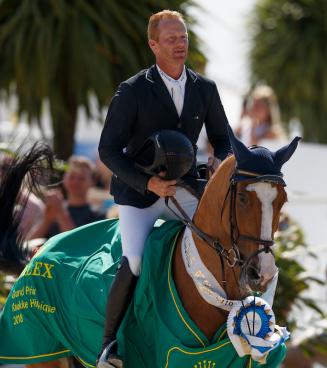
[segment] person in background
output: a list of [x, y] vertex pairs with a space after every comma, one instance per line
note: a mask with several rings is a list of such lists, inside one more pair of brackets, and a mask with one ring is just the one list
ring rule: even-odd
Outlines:
[[243, 109], [239, 125], [235, 131], [240, 138], [247, 146], [256, 145], [260, 145], [263, 140], [272, 140], [285, 138], [285, 133], [282, 126], [279, 108], [276, 96], [271, 87], [264, 85], [259, 85], [253, 89], [248, 98], [245, 99], [245, 104], [243, 104]]
[[251, 145], [258, 144], [260, 141], [270, 139], [278, 139], [283, 138], [284, 135], [281, 123], [279, 107], [278, 105], [276, 96], [274, 92], [269, 86], [262, 85], [257, 87], [252, 91], [251, 102], [248, 113], [252, 121], [251, 138]]
[[[32, 192], [30, 193], [26, 186], [22, 184], [19, 200], [16, 206], [15, 210], [18, 212], [23, 211], [21, 215], [19, 226], [19, 231], [24, 237], [28, 237], [28, 234], [30, 230], [35, 223], [40, 221], [42, 217], [44, 212], [45, 206], [43, 202], [37, 195]], [[6, 171], [10, 164], [12, 157], [5, 153], [0, 153], [0, 185], [2, 176], [6, 174]]]
[[242, 103], [242, 107], [240, 116], [240, 120], [238, 125], [234, 131], [236, 136], [241, 139], [242, 142], [247, 146], [251, 146], [252, 123], [252, 119], [249, 115], [249, 107], [250, 95], [248, 94], [243, 97]]
[[[148, 25], [148, 43], [155, 57], [156, 64], [132, 77], [120, 85], [110, 104], [99, 146], [100, 158], [113, 173], [111, 193], [119, 207], [120, 228], [122, 240], [123, 256], [109, 293], [106, 314], [106, 321], [102, 348], [97, 361], [97, 368], [122, 367], [123, 362], [117, 351], [116, 334], [133, 295], [137, 279], [139, 275], [145, 241], [156, 220], [165, 213], [172, 218], [176, 218], [166, 209], [164, 197], [175, 196], [188, 215], [192, 217], [197, 205], [197, 198], [184, 189], [176, 187], [176, 180], [164, 180], [165, 172], [152, 176], [145, 173], [134, 165], [137, 151], [149, 137], [161, 130], [174, 130], [185, 135], [191, 141], [195, 154], [197, 150], [196, 143], [203, 125], [205, 125], [208, 138], [214, 149], [214, 157], [210, 157], [208, 164], [215, 169], [231, 150], [227, 130], [227, 119], [216, 86], [214, 82], [185, 67], [185, 62], [188, 51], [188, 35], [185, 21], [180, 13], [168, 10], [151, 15]], [[193, 167], [183, 179], [187, 183], [190, 176], [196, 177], [195, 161]]]
[[112, 177], [112, 173], [105, 164], [101, 161], [99, 157], [98, 156], [95, 163], [96, 169], [96, 184], [95, 182], [96, 187], [103, 189], [107, 191], [111, 189], [110, 188]]
[[110, 191], [110, 187], [112, 178], [112, 173], [104, 164], [98, 156], [95, 162], [96, 171], [95, 180], [95, 185], [90, 189], [89, 196], [91, 202], [94, 207], [98, 208], [98, 210], [105, 214], [108, 219], [108, 212], [115, 204], [112, 196], [108, 196], [108, 191]]
[[32, 229], [28, 235], [28, 239], [41, 238], [49, 238], [61, 232], [70, 230], [76, 227], [100, 220], [105, 219], [104, 215], [92, 209], [88, 200], [88, 191], [94, 184], [94, 178], [95, 168], [93, 163], [88, 158], [81, 156], [72, 156], [68, 161], [68, 169], [63, 178], [63, 187], [66, 192], [67, 197], [66, 201], [60, 189], [47, 190], [44, 195], [45, 209], [42, 218]]

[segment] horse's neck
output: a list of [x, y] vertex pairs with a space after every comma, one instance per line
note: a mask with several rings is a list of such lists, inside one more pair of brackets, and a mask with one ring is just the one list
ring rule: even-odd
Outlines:
[[[226, 322], [227, 312], [210, 304], [204, 300], [197, 290], [193, 280], [188, 274], [183, 261], [182, 252], [182, 239], [181, 237], [175, 250], [173, 271], [176, 287], [183, 305], [185, 309], [195, 323], [203, 332], [208, 338], [212, 338], [222, 324]], [[207, 234], [216, 239], [226, 248], [230, 248], [230, 239], [228, 225], [228, 221], [225, 221], [225, 228], [222, 222], [222, 215], [228, 216], [228, 212], [223, 212], [224, 201], [227, 193], [229, 183], [220, 181], [218, 175], [229, 178], [230, 174], [227, 169], [223, 167], [220, 171], [220, 173], [216, 172], [208, 185], [200, 202], [194, 218], [194, 222], [198, 228]], [[239, 296], [234, 271], [225, 264], [224, 273], [222, 270], [220, 258], [216, 251], [203, 241], [198, 239], [194, 239], [198, 253], [204, 265], [211, 273], [220, 285], [223, 286], [223, 278], [227, 282], [225, 290], [228, 299], [237, 299]], [[215, 184], [219, 181], [219, 185]]]
[[173, 272], [175, 285], [184, 308], [194, 322], [206, 336], [209, 340], [213, 337], [221, 325], [226, 322], [227, 315], [226, 312], [206, 302], [200, 295], [196, 288], [192, 278], [188, 274], [186, 270], [182, 256], [182, 236], [178, 242], [174, 252]]

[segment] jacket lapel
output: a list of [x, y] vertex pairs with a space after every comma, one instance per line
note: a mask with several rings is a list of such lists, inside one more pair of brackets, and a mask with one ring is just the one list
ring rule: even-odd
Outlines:
[[178, 115], [176, 108], [166, 86], [162, 80], [160, 76], [156, 66], [154, 64], [153, 66], [149, 68], [146, 74], [146, 78], [150, 83], [151, 81], [151, 86], [155, 95], [157, 96], [159, 101], [176, 117], [179, 118]]
[[201, 98], [198, 88], [197, 83], [196, 83], [198, 78], [196, 74], [191, 70], [187, 68], [186, 67], [187, 79], [185, 89], [184, 103], [180, 119], [184, 118], [189, 111], [193, 111], [195, 106], [195, 102], [200, 100]]

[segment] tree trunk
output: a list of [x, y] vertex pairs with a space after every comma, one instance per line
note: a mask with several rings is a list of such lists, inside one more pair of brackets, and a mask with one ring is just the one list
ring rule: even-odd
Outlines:
[[57, 158], [61, 159], [66, 160], [72, 155], [74, 147], [74, 141], [75, 131], [77, 123], [77, 114], [78, 106], [74, 95], [69, 93], [66, 88], [62, 88], [63, 91], [61, 95], [62, 97], [62, 105], [60, 106], [64, 108], [59, 110], [54, 107], [51, 107], [51, 111], [53, 134], [53, 146], [54, 152]]
[[64, 117], [52, 117], [56, 119], [56, 123], [53, 124], [53, 130], [54, 134], [53, 139], [53, 146], [54, 152], [57, 158], [61, 159], [66, 160], [72, 155], [74, 147], [74, 140], [76, 124], [77, 110], [71, 111], [68, 116]]

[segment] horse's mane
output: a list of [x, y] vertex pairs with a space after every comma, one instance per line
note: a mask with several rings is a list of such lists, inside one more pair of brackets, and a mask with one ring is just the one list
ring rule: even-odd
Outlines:
[[[19, 224], [28, 199], [28, 195], [23, 198], [20, 193], [23, 185], [29, 195], [32, 192], [39, 192], [39, 182], [46, 176], [48, 177], [49, 170], [52, 170], [52, 164], [53, 156], [50, 147], [46, 145], [35, 143], [27, 153], [23, 154], [22, 148], [15, 152], [14, 157], [10, 157], [0, 180], [0, 207], [1, 211], [0, 220], [0, 272], [11, 274], [19, 274], [28, 261], [28, 252], [27, 248], [24, 244], [25, 239], [19, 229]], [[17, 203], [21, 205], [17, 211]]]

